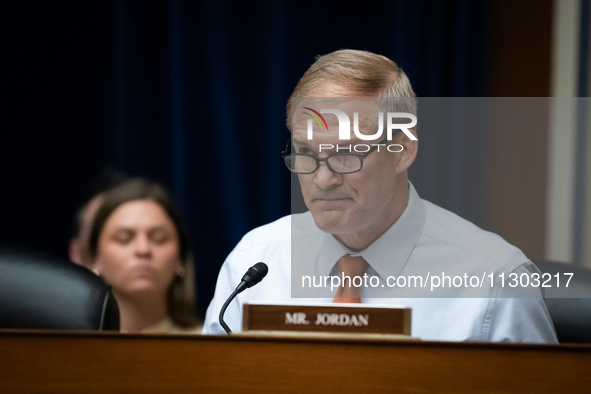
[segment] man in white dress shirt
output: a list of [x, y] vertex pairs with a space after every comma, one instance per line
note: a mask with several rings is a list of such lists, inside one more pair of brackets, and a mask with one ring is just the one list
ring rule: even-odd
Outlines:
[[[243, 303], [253, 301], [270, 303], [311, 302], [355, 302], [404, 305], [412, 308], [412, 335], [425, 340], [476, 341], [500, 341], [557, 343], [555, 331], [538, 287], [528, 286], [517, 291], [509, 285], [509, 278], [520, 278], [523, 274], [534, 281], [539, 272], [523, 253], [496, 235], [485, 231], [452, 213], [421, 199], [407, 177], [407, 170], [416, 157], [418, 146], [416, 128], [405, 128], [401, 125], [416, 116], [416, 99], [408, 78], [394, 62], [382, 56], [363, 51], [341, 50], [318, 58], [298, 83], [288, 105], [288, 122], [292, 135], [292, 149], [284, 153], [285, 163], [290, 170], [298, 174], [301, 190], [308, 212], [285, 217], [249, 232], [229, 255], [220, 272], [214, 297], [208, 309], [203, 332], [209, 334], [225, 333], [217, 319], [221, 307], [250, 265], [263, 260], [269, 267], [269, 274], [260, 284], [240, 294], [228, 307], [225, 320], [233, 331], [240, 331]], [[343, 113], [350, 119], [350, 139], [344, 140]], [[363, 285], [353, 284], [347, 277], [363, 279]], [[382, 116], [388, 113], [398, 113], [394, 117]], [[397, 123], [398, 129], [393, 131], [391, 123]]]

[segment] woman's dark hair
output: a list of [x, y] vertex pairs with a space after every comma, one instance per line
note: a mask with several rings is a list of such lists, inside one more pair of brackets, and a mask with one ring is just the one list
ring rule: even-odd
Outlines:
[[92, 265], [98, 253], [98, 242], [105, 223], [114, 210], [121, 205], [128, 202], [138, 200], [152, 200], [162, 207], [173, 223], [177, 230], [179, 241], [179, 252], [181, 263], [184, 269], [184, 275], [176, 275], [168, 291], [167, 298], [168, 314], [175, 324], [186, 327], [196, 324], [195, 309], [195, 279], [193, 255], [190, 245], [190, 241], [187, 229], [180, 214], [168, 193], [163, 187], [140, 178], [134, 178], [123, 182], [103, 194], [101, 205], [97, 211], [92, 224], [87, 248], [85, 248], [87, 256], [83, 256], [83, 262], [87, 267]]

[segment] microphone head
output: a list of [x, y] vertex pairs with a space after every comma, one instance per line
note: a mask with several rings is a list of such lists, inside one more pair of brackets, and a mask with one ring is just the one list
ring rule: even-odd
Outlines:
[[257, 284], [267, 275], [268, 271], [268, 267], [264, 262], [259, 262], [254, 265], [250, 267], [241, 280], [245, 282], [249, 288]]

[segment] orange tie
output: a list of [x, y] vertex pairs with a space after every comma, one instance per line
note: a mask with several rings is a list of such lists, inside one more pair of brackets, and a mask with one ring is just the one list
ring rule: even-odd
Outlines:
[[354, 284], [360, 284], [359, 279], [354, 280], [354, 277], [363, 277], [369, 265], [362, 257], [354, 257], [349, 255], [345, 255], [338, 260], [337, 264], [342, 282], [336, 293], [333, 303], [361, 303], [360, 293], [360, 287], [355, 286]]

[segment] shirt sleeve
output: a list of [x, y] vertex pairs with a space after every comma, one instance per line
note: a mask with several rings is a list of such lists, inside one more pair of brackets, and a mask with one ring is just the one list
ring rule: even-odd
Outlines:
[[[485, 326], [487, 340], [494, 342], [510, 342], [558, 344], [555, 329], [539, 287], [529, 287], [520, 293], [520, 297], [511, 297], [515, 292], [515, 288], [511, 288], [506, 280], [505, 286], [499, 289], [499, 297], [492, 300]], [[539, 269], [531, 262], [527, 262], [512, 271], [518, 278], [525, 273], [531, 280], [531, 275], [535, 273], [541, 275]]]

